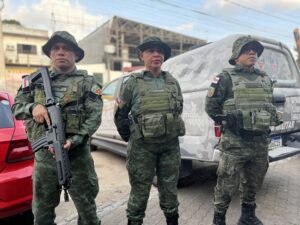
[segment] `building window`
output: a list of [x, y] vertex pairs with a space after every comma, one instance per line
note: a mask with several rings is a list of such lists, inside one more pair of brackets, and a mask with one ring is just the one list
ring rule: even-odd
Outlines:
[[20, 44], [17, 45], [18, 49], [18, 53], [27, 54], [37, 54], [37, 50], [36, 46], [32, 45]]
[[6, 51], [14, 51], [15, 50], [14, 45], [6, 45]]
[[121, 71], [122, 70], [122, 66], [121, 62], [114, 62], [114, 68], [112, 68], [116, 71]]

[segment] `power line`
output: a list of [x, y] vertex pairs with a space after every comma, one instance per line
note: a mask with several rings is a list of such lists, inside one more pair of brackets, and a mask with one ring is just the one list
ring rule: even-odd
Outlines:
[[[182, 16], [186, 18], [191, 19], [191, 18], [196, 19], [189, 13], [188, 15], [181, 12], [182, 13], [172, 11], [171, 12], [169, 8], [167, 9], [160, 9], [157, 7], [154, 8], [150, 11], [152, 12], [146, 11], [149, 13], [151, 13], [154, 11], [159, 11], [163, 10], [163, 13], [160, 13], [161, 16], [163, 16], [167, 13], [172, 16], [175, 15], [172, 20], [173, 22], [174, 20], [178, 21], [179, 16]], [[206, 20], [203, 20], [201, 24], [203, 26], [200, 26], [194, 23], [194, 27], [197, 28], [197, 27], [200, 29], [204, 27], [207, 29], [211, 29], [215, 31], [216, 32], [220, 33], [220, 30], [216, 28], [212, 22], [210, 24], [206, 23], [210, 21]], [[271, 29], [262, 27], [263, 28], [259, 30], [262, 31], [265, 33], [272, 33], [277, 36], [288, 37], [283, 35], [282, 36], [282, 32], [276, 32], [272, 31], [268, 32], [266, 31]], [[143, 6], [150, 7], [152, 6], [146, 4], [140, 3], [138, 3], [139, 6]], [[223, 23], [223, 21], [219, 21], [222, 23]], [[232, 27], [231, 23], [230, 26]], [[243, 26], [245, 25], [243, 24], [242, 24]], [[257, 28], [254, 29], [257, 30]], [[185, 22], [187, 21], [182, 21]], [[162, 19], [161, 21], [163, 21]], [[240, 25], [239, 26], [240, 28]], [[206, 31], [207, 33], [207, 30]]]
[[[207, 13], [199, 10], [196, 10], [194, 6], [190, 5], [188, 7], [167, 1], [161, 0], [149, 0], [152, 1], [159, 2], [154, 8], [153, 5], [145, 4], [145, 1], [137, 2], [138, 1], [131, 2], [133, 5], [129, 5], [130, 2], [119, 1], [115, 6], [108, 6], [109, 2], [104, 2], [104, 4], [90, 4], [90, 1], [85, 2], [84, 9], [81, 9], [79, 4], [78, 7], [83, 13], [88, 12], [92, 14], [108, 15], [111, 16], [115, 14], [108, 13], [112, 8], [120, 13], [123, 17], [137, 21], [146, 22], [165, 29], [164, 26], [170, 27], [171, 26], [177, 26], [173, 21], [179, 21], [175, 23], [182, 23], [191, 22], [191, 18], [194, 19], [193, 24], [193, 30], [189, 31], [192, 33], [193, 31], [200, 32], [204, 29], [207, 33], [212, 30], [212, 34], [216, 37], [216, 33], [221, 33], [221, 30], [215, 25], [216, 21], [222, 26], [226, 26], [227, 31], [241, 32], [237, 29], [241, 27], [250, 29], [262, 34], [274, 35], [271, 37], [291, 38], [291, 37], [276, 31], [269, 27], [256, 26], [256, 25], [238, 20], [234, 20]], [[100, 21], [95, 20], [95, 25], [86, 22], [93, 20], [90, 18], [83, 18], [83, 16], [77, 15], [71, 15], [72, 19], [65, 18], [70, 15], [61, 15], [56, 12], [55, 17], [56, 26], [59, 24], [68, 24], [76, 26], [89, 27], [97, 28], [97, 26], [101, 26]], [[132, 13], [128, 15], [124, 9], [124, 7], [133, 7], [137, 13]], [[152, 14], [153, 16], [149, 17], [145, 16], [141, 19], [140, 12], [145, 12], [144, 15]], [[54, 2], [58, 5], [66, 5], [61, 2]], [[48, 21], [52, 21], [50, 13]], [[160, 19], [158, 24], [157, 22], [157, 15]], [[203, 19], [199, 18], [199, 16], [205, 18]], [[201, 23], [199, 23], [199, 19], [201, 19]], [[166, 28], [170, 30], [171, 28]]]
[[275, 33], [272, 31], [267, 31], [264, 29], [260, 29], [244, 22], [240, 23], [229, 19], [223, 18], [222, 19], [217, 17], [214, 15], [203, 12], [202, 11], [190, 8], [184, 7], [180, 5], [168, 2], [169, 1], [159, 0], [150, 0], [153, 1], [158, 2], [171, 6], [181, 9], [183, 9], [194, 12], [195, 13], [209, 17], [214, 19], [221, 20], [222, 23], [224, 21], [230, 24], [234, 24], [239, 26], [246, 27], [250, 29], [264, 33], [268, 33], [268, 34], [272, 33], [276, 35], [279, 35], [283, 37], [289, 37], [289, 36], [276, 33]]
[[286, 22], [287, 21], [294, 23], [298, 25], [300, 24], [299, 21], [292, 20], [288, 18], [284, 18], [273, 14], [265, 11], [260, 10], [247, 6], [241, 4], [230, 0], [223, 0], [229, 3], [245, 9], [250, 10], [263, 15], [271, 17], [277, 19], [281, 20]]

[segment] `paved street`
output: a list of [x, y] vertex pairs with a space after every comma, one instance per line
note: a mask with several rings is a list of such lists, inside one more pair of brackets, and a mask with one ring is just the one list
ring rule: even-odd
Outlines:
[[[300, 155], [288, 159], [271, 164], [262, 189], [257, 196], [257, 202], [258, 206], [257, 211], [258, 216], [262, 219], [265, 225], [300, 225]], [[100, 178], [101, 191], [97, 199], [98, 213], [102, 220], [102, 225], [122, 225], [127, 224], [125, 212], [129, 189], [128, 179], [125, 167], [125, 159], [105, 151], [98, 151], [93, 153], [98, 174]], [[179, 223], [182, 225], [207, 225], [211, 224], [213, 212], [212, 203], [213, 189], [217, 179], [214, 175], [216, 169], [213, 165], [207, 168], [203, 168], [197, 165], [193, 177], [195, 183], [179, 190], [180, 210], [180, 216]], [[158, 193], [156, 188], [152, 187], [151, 194], [148, 205], [144, 222], [147, 225], [162, 225], [166, 224], [158, 203]], [[58, 215], [57, 219], [58, 225], [68, 224], [72, 225], [76, 225], [76, 214], [73, 207], [68, 203], [62, 203], [57, 211]], [[240, 215], [239, 199], [238, 195], [236, 195], [227, 213], [227, 225], [236, 225], [238, 219]]]
[[[268, 172], [262, 189], [257, 196], [257, 201], [258, 205], [257, 212], [258, 216], [262, 219], [265, 225], [300, 225], [300, 155], [282, 161], [270, 164], [270, 168]], [[125, 159], [106, 151], [97, 150], [93, 155], [97, 172], [100, 179], [100, 193], [97, 198], [98, 214], [102, 221], [102, 225], [126, 225], [127, 221], [125, 213], [126, 205], [130, 188], [129, 186], [127, 172], [125, 166]], [[216, 183], [215, 166], [202, 167], [200, 163], [199, 165], [195, 165], [195, 170], [192, 179], [193, 183], [183, 188], [179, 189], [180, 211], [179, 225], [210, 225], [212, 220], [213, 212], [212, 203], [213, 189]], [[144, 222], [145, 225], [166, 225], [165, 220], [162, 212], [159, 207], [157, 190], [153, 185]], [[56, 211], [57, 215], [56, 221], [58, 225], [76, 225], [77, 216], [75, 208], [72, 201], [66, 203], [62, 201]], [[239, 199], [238, 195], [236, 195], [227, 213], [227, 225], [236, 225], [238, 219], [240, 215]], [[18, 216], [9, 220], [0, 220], [0, 225], [30, 225], [31, 223], [25, 222], [27, 218]]]

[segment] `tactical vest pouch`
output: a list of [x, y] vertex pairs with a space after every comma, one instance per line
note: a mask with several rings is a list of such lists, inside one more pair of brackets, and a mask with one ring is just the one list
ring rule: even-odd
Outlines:
[[264, 110], [243, 110], [238, 112], [242, 117], [243, 125], [243, 129], [247, 130], [248, 131], [257, 131], [259, 132], [268, 130], [271, 122], [271, 115], [268, 111]]
[[176, 118], [175, 121], [175, 125], [177, 133], [177, 136], [184, 136], [186, 131], [185, 126], [185, 124], [182, 118], [180, 117], [182, 116], [180, 116]]
[[134, 139], [138, 140], [136, 139], [141, 139], [143, 137], [141, 132], [139, 124], [135, 123], [131, 123], [130, 126], [130, 137], [131, 135], [135, 138]]
[[75, 110], [74, 107], [68, 107], [65, 112], [65, 119], [66, 133], [69, 134], [77, 134], [79, 131], [81, 127], [81, 123], [83, 123], [84, 119], [84, 114], [79, 111]]
[[142, 132], [144, 139], [150, 138], [154, 138], [162, 136], [166, 134], [166, 132], [165, 115], [161, 114], [147, 114], [149, 115], [144, 115], [143, 114], [141, 123], [142, 122], [141, 126]]
[[79, 124], [80, 118], [81, 117], [77, 114], [70, 114], [70, 113], [66, 115], [66, 133], [69, 134], [74, 134], [78, 133], [78, 132], [80, 128]]
[[167, 113], [165, 117], [166, 119], [166, 125], [167, 131], [166, 129], [166, 134], [170, 134], [174, 132], [174, 117], [172, 113]]

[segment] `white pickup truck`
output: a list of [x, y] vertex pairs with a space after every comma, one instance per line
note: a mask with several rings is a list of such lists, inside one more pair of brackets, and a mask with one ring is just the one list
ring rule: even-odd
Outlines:
[[[231, 67], [228, 62], [231, 55], [232, 44], [240, 35], [232, 35], [215, 42], [199, 47], [180, 55], [167, 60], [163, 65], [163, 70], [169, 71], [172, 75], [176, 77], [180, 84], [182, 89], [184, 100], [183, 118], [186, 126], [186, 135], [180, 138], [181, 156], [182, 160], [181, 177], [188, 175], [192, 169], [192, 161], [196, 160], [198, 161], [218, 163], [219, 151], [218, 146], [220, 135], [218, 128], [205, 112], [205, 99], [207, 92], [209, 86], [214, 77], [221, 72], [224, 67]], [[269, 156], [270, 162], [289, 157], [294, 155], [300, 153], [300, 73], [295, 61], [288, 47], [282, 43], [277, 41], [260, 37], [254, 37], [264, 45], [265, 49], [256, 65], [260, 69], [266, 72], [272, 79], [277, 81], [274, 90], [273, 102], [283, 114], [283, 124], [272, 128]], [[104, 86], [103, 91], [104, 107], [102, 119], [102, 124], [92, 137], [92, 146], [95, 146], [110, 150], [116, 153], [126, 156], [126, 143], [120, 138], [113, 121], [113, 116], [116, 106], [115, 102], [119, 95], [122, 84], [128, 78], [127, 74], [112, 81]]]

